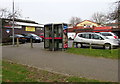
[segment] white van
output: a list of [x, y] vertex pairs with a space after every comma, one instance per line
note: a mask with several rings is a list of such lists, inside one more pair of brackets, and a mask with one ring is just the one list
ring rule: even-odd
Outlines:
[[76, 34], [75, 32], [69, 32], [68, 34], [67, 32], [68, 39], [69, 39], [73, 40]]

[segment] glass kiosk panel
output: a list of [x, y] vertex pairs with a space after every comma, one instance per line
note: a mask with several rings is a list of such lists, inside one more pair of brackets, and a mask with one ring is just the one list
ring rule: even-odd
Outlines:
[[52, 26], [50, 25], [48, 25], [44, 27], [44, 48], [47, 48], [45, 49], [50, 48], [51, 48], [52, 38], [52, 34], [51, 36], [52, 30]]
[[62, 50], [67, 48], [68, 46], [67, 31], [67, 24], [63, 23], [61, 24], [46, 24], [44, 27], [44, 38], [45, 36], [44, 44], [44, 48], [47, 49], [55, 51], [56, 50]]

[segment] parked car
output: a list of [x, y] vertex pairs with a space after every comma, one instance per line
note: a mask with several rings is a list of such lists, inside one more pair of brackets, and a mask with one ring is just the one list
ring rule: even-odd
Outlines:
[[42, 41], [44, 41], [44, 33], [40, 33], [39, 36], [40, 37], [42, 38]]
[[[20, 43], [25, 43], [27, 39], [22, 35], [18, 34], [14, 34], [14, 38], [15, 42], [17, 42], [17, 38], [18, 38]], [[13, 36], [11, 34], [10, 38], [10, 42], [12, 42], [12, 40]]]
[[25, 34], [21, 34], [27, 39], [27, 42], [30, 42], [31, 37], [32, 38], [32, 42], [35, 43], [40, 43], [42, 40], [43, 39], [35, 34], [31, 33], [23, 33]]
[[108, 37], [110, 39], [118, 39], [118, 37], [115, 33], [111, 32], [100, 32], [100, 34], [102, 34], [104, 36]]
[[69, 39], [73, 40], [76, 34], [77, 33], [72, 32], [68, 32], [70, 33], [67, 33], [68, 39]]
[[78, 33], [75, 38], [74, 41], [73, 41], [77, 48], [78, 47], [82, 47], [84, 43], [85, 44], [90, 45], [90, 44], [96, 46], [94, 45], [98, 46], [98, 45], [102, 46], [106, 49], [110, 49], [116, 47], [118, 47], [120, 45], [118, 40], [114, 39], [109, 39], [105, 36], [102, 36], [104, 35], [97, 33], [85, 32], [83, 33]]

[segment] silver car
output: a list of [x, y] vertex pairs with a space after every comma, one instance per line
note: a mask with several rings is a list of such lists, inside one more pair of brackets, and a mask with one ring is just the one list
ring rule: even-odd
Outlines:
[[74, 41], [73, 41], [76, 46], [77, 47], [81, 47], [85, 44], [90, 45], [94, 46], [92, 45], [97, 45], [98, 47], [98, 45], [102, 46], [106, 49], [110, 49], [115, 47], [119, 47], [119, 41], [115, 39], [109, 39], [105, 36], [101, 35], [103, 34], [89, 32], [85, 32], [83, 33], [78, 33], [75, 38]]

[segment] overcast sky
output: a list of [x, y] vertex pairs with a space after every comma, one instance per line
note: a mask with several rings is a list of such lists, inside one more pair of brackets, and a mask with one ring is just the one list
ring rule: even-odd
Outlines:
[[[85, 19], [89, 20], [91, 17], [93, 13], [97, 12], [101, 12], [106, 13], [110, 11], [111, 11], [112, 8], [114, 8], [114, 2], [119, 1], [117, 0], [14, 0], [15, 4], [15, 10], [18, 9], [22, 10], [21, 11], [22, 17], [25, 18], [35, 21], [42, 24], [53, 23], [53, 22], [57, 23], [58, 22], [62, 22], [69, 23], [70, 18], [74, 16], [76, 17], [80, 17], [83, 20], [87, 20]], [[0, 0], [0, 8], [8, 8], [11, 12], [12, 10], [12, 4], [13, 0]]]

